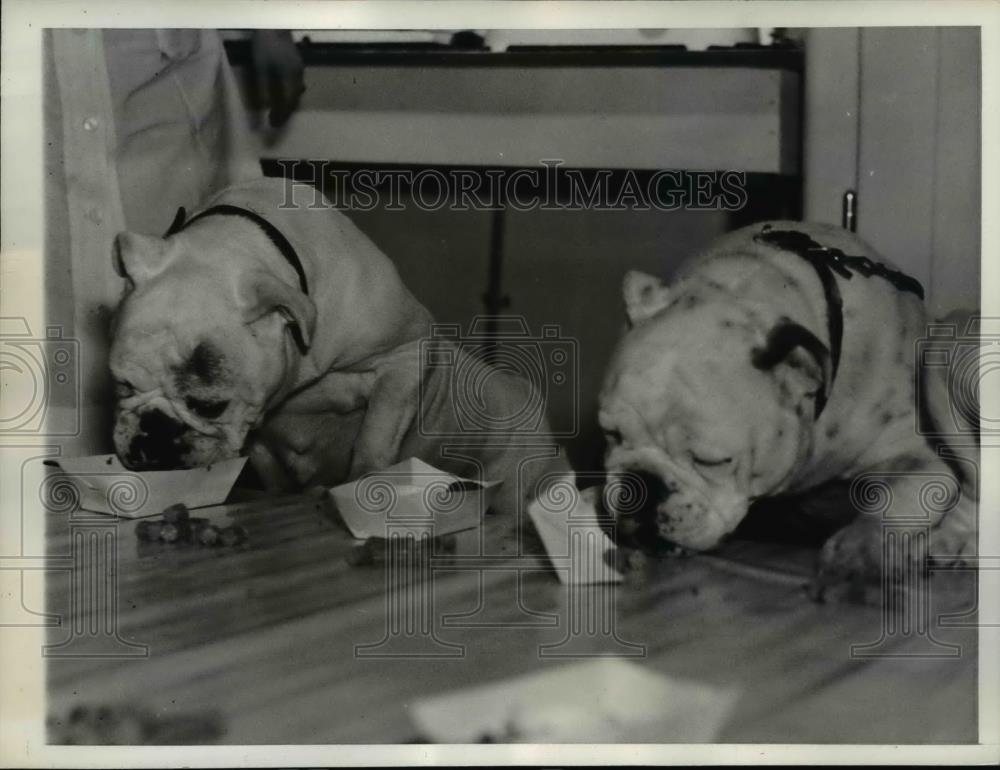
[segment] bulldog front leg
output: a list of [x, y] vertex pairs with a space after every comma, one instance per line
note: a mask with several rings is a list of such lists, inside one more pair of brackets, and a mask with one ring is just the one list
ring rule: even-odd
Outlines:
[[[876, 471], [859, 478], [853, 487], [852, 502], [861, 512], [853, 522], [830, 537], [822, 547], [812, 593], [817, 600], [835, 595], [853, 599], [864, 597], [864, 586], [877, 584], [884, 579], [897, 584], [926, 570], [933, 551], [941, 552], [942, 548], [968, 553], [968, 520], [971, 501], [963, 495], [959, 481], [949, 467], [935, 457], [931, 462], [913, 462], [911, 470], [882, 472]], [[951, 555], [948, 560], [962, 557]]]
[[270, 449], [263, 443], [259, 441], [252, 441], [248, 449], [248, 457], [252, 467], [266, 490], [273, 492], [289, 490], [294, 487], [294, 481], [284, 466]]
[[938, 527], [932, 531], [931, 544], [931, 557], [935, 564], [948, 565], [968, 564], [975, 557], [977, 549], [977, 498], [969, 494], [967, 490], [963, 490], [961, 499], [956, 507], [943, 517]]
[[354, 479], [368, 472], [384, 469], [398, 460], [401, 445], [416, 416], [419, 402], [419, 377], [404, 369], [384, 373], [375, 382], [354, 448], [351, 463], [350, 478]]
[[252, 464], [262, 482], [270, 491], [289, 491], [315, 484], [335, 485], [347, 480], [350, 448], [355, 439], [362, 412], [369, 399], [375, 378], [374, 372], [333, 372], [304, 390], [295, 394], [270, 413], [264, 424], [254, 431], [247, 449]]
[[306, 389], [289, 398], [282, 407], [282, 411], [304, 414], [317, 414], [328, 412], [347, 414], [364, 407], [370, 400], [376, 380], [376, 373], [371, 371], [347, 372], [334, 371], [330, 373]]

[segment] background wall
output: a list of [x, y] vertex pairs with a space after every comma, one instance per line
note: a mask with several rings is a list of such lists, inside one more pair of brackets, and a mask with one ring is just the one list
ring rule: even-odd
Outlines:
[[[700, 248], [727, 229], [727, 214], [720, 211], [589, 211], [508, 212], [504, 230], [504, 292], [511, 298], [506, 313], [525, 317], [531, 334], [539, 334], [543, 324], [557, 324], [564, 339], [571, 340], [578, 354], [578, 403], [551, 400], [548, 413], [555, 429], [563, 433], [578, 425], [580, 433], [567, 443], [571, 459], [583, 467], [597, 467], [603, 449], [595, 421], [596, 401], [605, 366], [625, 322], [620, 287], [625, 271], [635, 269], [669, 277], [682, 257]], [[482, 294], [486, 287], [491, 212], [426, 212], [408, 204], [403, 211], [349, 212], [352, 219], [393, 259], [410, 291], [433, 312], [438, 321], [460, 323], [465, 330], [474, 317], [483, 313]]]
[[815, 29], [806, 32], [805, 187], [805, 217], [840, 224], [842, 192], [853, 188], [859, 195], [858, 233], [925, 285], [929, 310], [940, 317], [955, 308], [978, 308], [980, 289], [981, 112], [980, 37], [978, 28], [924, 28]]

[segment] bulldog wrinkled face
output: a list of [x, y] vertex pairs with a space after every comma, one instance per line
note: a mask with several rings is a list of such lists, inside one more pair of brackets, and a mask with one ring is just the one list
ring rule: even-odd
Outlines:
[[[753, 499], [774, 489], [791, 470], [800, 454], [808, 450], [808, 432], [801, 429], [808, 417], [810, 377], [785, 376], [755, 365], [752, 351], [765, 343], [765, 333], [729, 298], [722, 302], [697, 289], [670, 297], [658, 280], [652, 288], [645, 286], [645, 305], [626, 289], [626, 301], [633, 326], [622, 339], [611, 362], [599, 400], [599, 420], [607, 441], [605, 465], [610, 477], [622, 474], [622, 488], [628, 488], [628, 479], [647, 479], [640, 490], [632, 490], [632, 500], [617, 507], [619, 515], [650, 517], [660, 537], [694, 551], [712, 548], [740, 522]], [[647, 496], [644, 505], [634, 495]]]
[[133, 236], [128, 242], [128, 262], [121, 270], [133, 285], [117, 311], [109, 364], [115, 385], [115, 418], [113, 437], [116, 452], [125, 466], [134, 470], [174, 469], [203, 466], [240, 455], [249, 431], [261, 422], [269, 400], [280, 388], [292, 364], [292, 344], [285, 330], [288, 320], [269, 292], [260, 292], [234, 281], [210, 261], [206, 267], [174, 254], [159, 269], [142, 271], [142, 260], [147, 264], [157, 256], [137, 251], [165, 250], [164, 241]]
[[116, 390], [114, 441], [117, 454], [128, 468], [145, 470], [198, 467], [239, 455], [251, 427], [259, 422], [268, 395], [258, 374], [270, 368], [251, 330], [218, 317], [211, 326], [158, 321], [144, 292], [132, 296], [123, 307], [111, 355], [111, 368]]

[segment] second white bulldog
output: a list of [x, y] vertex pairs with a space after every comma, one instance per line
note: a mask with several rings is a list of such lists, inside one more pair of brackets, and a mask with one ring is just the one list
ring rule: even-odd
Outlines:
[[[975, 491], [957, 461], [946, 459], [918, 429], [914, 344], [927, 328], [920, 284], [887, 265], [867, 244], [840, 228], [776, 221], [732, 232], [685, 265], [672, 287], [649, 275], [628, 273], [623, 288], [629, 327], [610, 365], [600, 399], [599, 419], [608, 441], [606, 468], [611, 475], [635, 472], [650, 480], [644, 493], [652, 496], [649, 514], [660, 537], [695, 551], [713, 548], [739, 524], [754, 499], [807, 490], [830, 480], [851, 480], [866, 472], [881, 473], [898, 513], [925, 517], [934, 530], [934, 552], [959, 560], [974, 547]], [[860, 516], [826, 542], [821, 554], [821, 574], [833, 579], [880, 574], [886, 523], [880, 516]], [[947, 410], [944, 389], [921, 381], [933, 409]], [[926, 485], [936, 479], [948, 492], [929, 504]]]
[[[521, 469], [524, 459], [499, 418], [492, 433], [465, 436], [455, 420], [453, 383], [447, 371], [420, 365], [421, 342], [430, 332], [431, 316], [403, 285], [391, 261], [342, 214], [330, 207], [288, 206], [285, 181], [262, 179], [224, 190], [186, 221], [182, 212], [165, 238], [123, 233], [113, 249], [117, 270], [127, 281], [127, 291], [117, 313], [110, 362], [117, 389], [115, 448], [123, 463], [132, 469], [193, 468], [248, 452], [259, 475], [272, 488], [300, 488], [316, 484], [333, 485], [414, 455], [453, 473], [504, 480], [501, 495], [512, 505], [517, 491], [527, 495], [536, 466]], [[486, 423], [536, 395], [528, 382], [509, 374], [491, 370], [477, 402]], [[551, 438], [543, 415], [534, 427], [535, 442]]]

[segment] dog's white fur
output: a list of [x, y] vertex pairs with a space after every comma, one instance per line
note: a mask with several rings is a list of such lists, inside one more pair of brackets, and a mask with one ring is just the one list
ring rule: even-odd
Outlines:
[[[209, 216], [164, 239], [124, 233], [116, 241], [115, 262], [130, 286], [117, 313], [110, 365], [119, 387], [114, 435], [117, 453], [134, 466], [163, 444], [142, 445], [149, 427], [142, 417], [152, 410], [178, 426], [168, 443], [178, 466], [204, 465], [246, 451], [267, 485], [284, 488], [337, 483], [413, 455], [452, 472], [505, 480], [503, 496], [511, 503], [528, 488], [537, 468], [518, 473], [524, 457], [509, 435], [473, 436], [468, 443], [480, 445], [451, 457], [443, 455], [440, 435], [459, 433], [450, 404], [452, 383], [446, 372], [419, 366], [420, 341], [430, 334], [431, 316], [404, 286], [390, 260], [345, 216], [332, 208], [282, 207], [287, 191], [285, 181], [261, 179], [225, 190], [204, 205], [231, 204], [254, 211], [279, 228], [294, 246], [308, 278], [309, 294], [302, 293], [295, 270], [258, 226], [238, 216]], [[485, 410], [505, 414], [511, 401], [527, 397], [528, 382], [498, 371], [487, 379]], [[222, 414], [209, 418], [198, 412], [198, 403], [228, 403]], [[545, 421], [538, 425], [534, 443], [551, 440]]]

